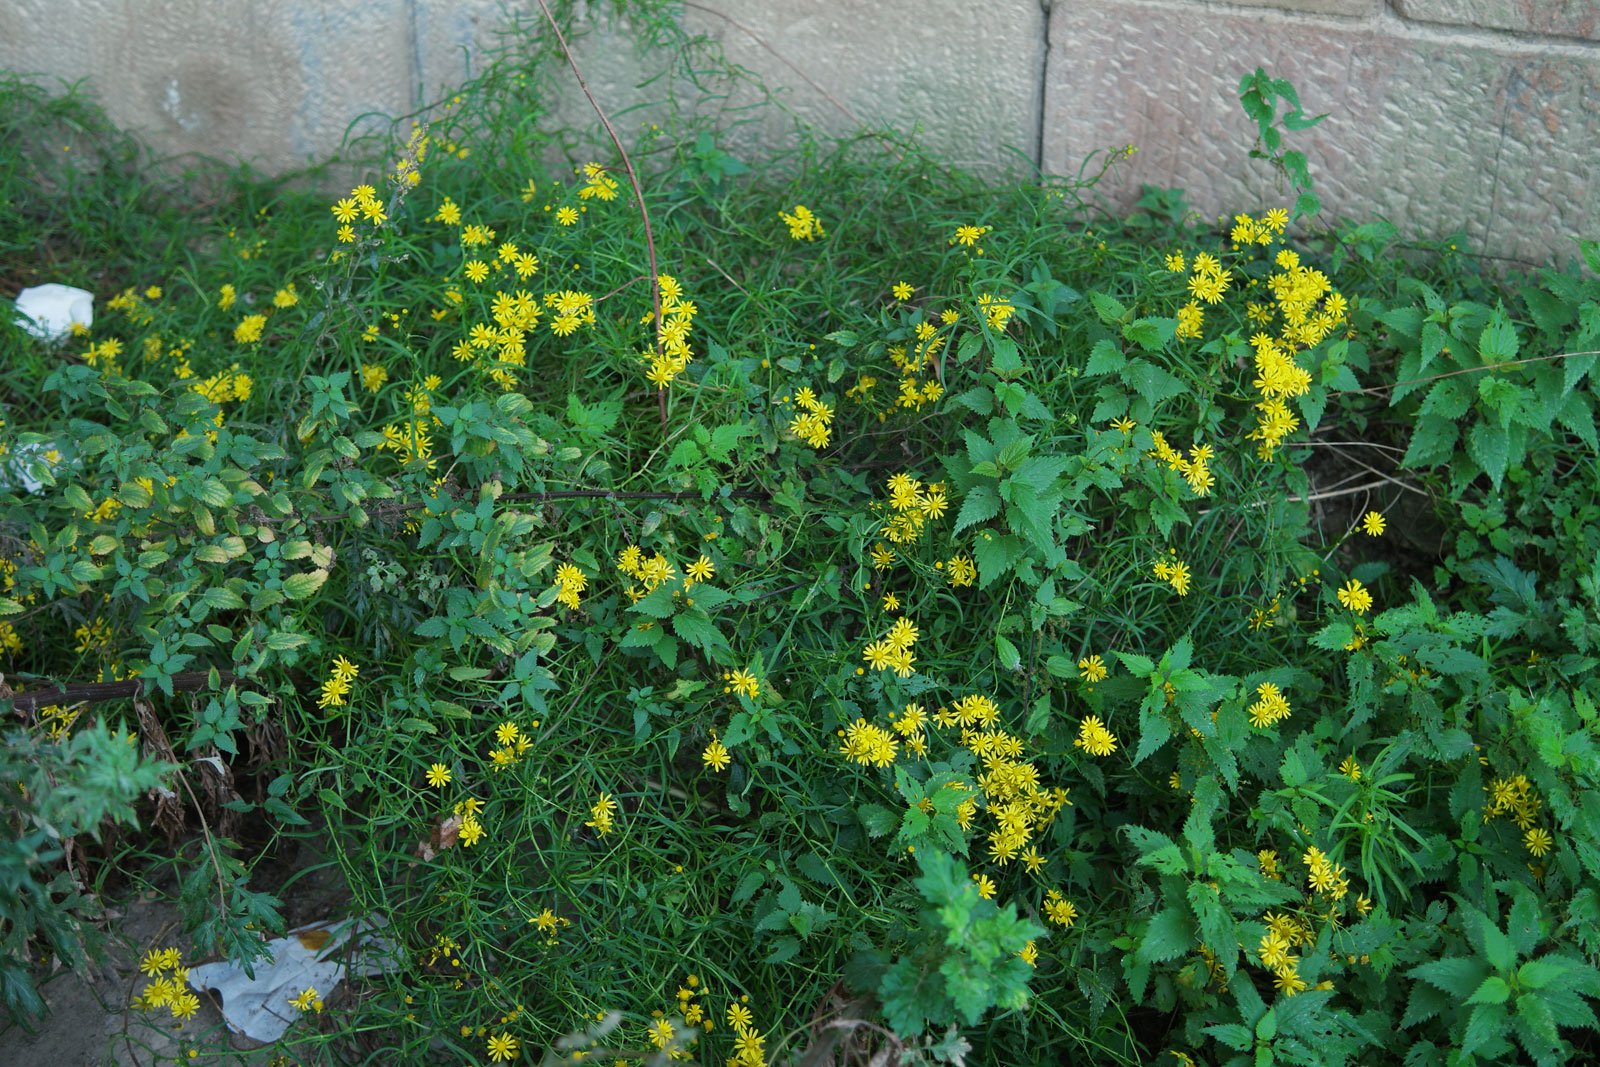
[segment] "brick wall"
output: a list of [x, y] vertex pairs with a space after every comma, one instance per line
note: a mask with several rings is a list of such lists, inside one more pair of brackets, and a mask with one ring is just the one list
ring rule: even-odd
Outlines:
[[[1114, 169], [1101, 188], [1110, 202], [1126, 207], [1144, 183], [1186, 187], [1195, 206], [1211, 214], [1283, 202], [1268, 170], [1246, 158], [1251, 131], [1235, 100], [1238, 77], [1259, 65], [1296, 82], [1308, 111], [1331, 113], [1322, 125], [1290, 141], [1307, 152], [1328, 213], [1385, 216], [1406, 229], [1440, 235], [1460, 231], [1476, 246], [1527, 261], [1569, 256], [1573, 234], [1600, 235], [1600, 0], [988, 0], [691, 0], [681, 10], [687, 27], [720, 40], [730, 58], [760, 75], [802, 116], [830, 130], [882, 123], [912, 129], [954, 160], [982, 168], [1031, 165], [1070, 174], [1088, 152], [1132, 142], [1140, 152]], [[271, 167], [289, 167], [330, 152], [362, 112], [408, 113], [468, 74], [508, 11], [530, 7], [512, 0], [187, 0], [12, 0], [0, 6], [0, 67], [72, 79], [87, 77], [117, 121], [141, 129], [163, 152], [242, 156]], [[578, 46], [579, 60], [601, 100], [620, 107], [667, 92], [666, 83], [637, 87], [658, 66], [634, 47], [629, 27], [589, 20], [596, 27]], [[561, 113], [587, 122], [581, 99], [568, 93]]]

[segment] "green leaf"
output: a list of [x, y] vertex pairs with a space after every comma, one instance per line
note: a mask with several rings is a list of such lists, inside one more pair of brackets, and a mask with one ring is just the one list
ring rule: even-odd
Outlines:
[[1472, 427], [1468, 434], [1467, 449], [1468, 454], [1490, 478], [1494, 487], [1498, 492], [1506, 471], [1510, 449], [1509, 434], [1506, 428], [1481, 422]]
[[1500, 976], [1492, 975], [1485, 979], [1466, 1002], [1468, 1004], [1504, 1004], [1510, 997], [1511, 993], [1509, 985]]
[[1480, 985], [1489, 972], [1488, 966], [1476, 958], [1460, 957], [1449, 957], [1421, 965], [1408, 972], [1409, 976], [1434, 986], [1457, 997], [1465, 998]]
[[1515, 358], [1519, 349], [1519, 342], [1515, 328], [1502, 308], [1497, 307], [1480, 335], [1478, 346], [1479, 354], [1486, 363], [1492, 364], [1506, 362]]
[[1197, 942], [1195, 925], [1186, 909], [1168, 907], [1155, 915], [1146, 928], [1136, 951], [1137, 958], [1146, 962], [1160, 962], [1176, 958], [1192, 950]]
[[1021, 542], [1017, 537], [1007, 534], [979, 536], [974, 546], [974, 558], [978, 568], [980, 588], [987, 588], [1011, 569], [1021, 554]]
[[1020, 652], [1015, 644], [1009, 638], [996, 633], [995, 638], [996, 656], [1002, 668], [1010, 671], [1014, 671], [1020, 668], [1021, 662]]
[[1088, 295], [1096, 312], [1102, 323], [1108, 326], [1119, 325], [1129, 317], [1130, 313], [1126, 306], [1112, 296], [1092, 290]]
[[1102, 339], [1094, 345], [1084, 372], [1085, 376], [1097, 376], [1120, 371], [1127, 361], [1125, 356], [1115, 342], [1109, 339]]
[[994, 487], [990, 485], [978, 485], [968, 490], [953, 527], [953, 532], [958, 534], [967, 528], [991, 518], [998, 514], [1001, 509], [1001, 501]]
[[900, 818], [888, 809], [880, 805], [867, 803], [857, 809], [857, 814], [869, 835], [875, 838], [884, 837], [894, 832], [900, 825]]
[[1121, 371], [1122, 381], [1142, 396], [1153, 406], [1166, 399], [1182, 394], [1186, 388], [1180, 379], [1144, 359], [1133, 359]]
[[1171, 318], [1139, 318], [1123, 326], [1122, 332], [1125, 339], [1136, 344], [1146, 351], [1158, 351], [1172, 339], [1176, 330], [1176, 320]]
[[1233, 1023], [1206, 1025], [1205, 1031], [1225, 1046], [1239, 1052], [1248, 1052], [1254, 1045], [1254, 1037], [1249, 1028], [1241, 1024]]

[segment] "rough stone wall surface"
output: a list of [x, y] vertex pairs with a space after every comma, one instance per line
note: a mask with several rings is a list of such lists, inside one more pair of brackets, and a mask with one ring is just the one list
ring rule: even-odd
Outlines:
[[1210, 214], [1288, 203], [1269, 167], [1246, 157], [1255, 132], [1236, 101], [1239, 75], [1259, 65], [1297, 84], [1306, 111], [1330, 116], [1310, 131], [1286, 134], [1287, 146], [1304, 150], [1328, 215], [1384, 215], [1404, 231], [1442, 235], [1462, 231], [1474, 246], [1534, 262], [1573, 256], [1572, 235], [1593, 235], [1600, 196], [1600, 51], [1583, 43], [1418, 25], [1385, 9], [1358, 21], [1179, 3], [1110, 0], [1090, 5], [1056, 4], [1051, 18], [1043, 166], [1064, 173], [1093, 148], [1133, 142], [1141, 151], [1113, 172], [1101, 189], [1115, 204], [1131, 205], [1143, 183], [1187, 189], [1191, 204]]
[[[1289, 141], [1305, 150], [1330, 213], [1386, 215], [1403, 228], [1438, 234], [1460, 230], [1490, 250], [1532, 260], [1569, 253], [1571, 233], [1592, 232], [1600, 197], [1600, 0], [990, 0], [683, 0], [683, 25], [720, 43], [728, 58], [755, 73], [800, 118], [832, 131], [883, 126], [912, 131], [944, 157], [976, 168], [1073, 172], [1090, 151], [1134, 142], [1141, 151], [1112, 170], [1100, 190], [1125, 207], [1144, 183], [1188, 188], [1191, 202], [1207, 212], [1232, 211], [1282, 199], [1264, 165], [1247, 159], [1251, 131], [1235, 100], [1238, 76], [1258, 65], [1295, 81], [1309, 110], [1331, 113], [1322, 125]], [[89, 81], [115, 121], [138, 129], [163, 153], [201, 152], [286, 169], [336, 150], [346, 131], [382, 125], [379, 115], [406, 115], [476, 72], [513, 14], [533, 25], [539, 9], [523, 0], [0, 0], [0, 68]], [[627, 132], [650, 115], [648, 105], [686, 87], [655, 76], [664, 64], [640, 49], [630, 26], [588, 16], [575, 50], [590, 86]], [[735, 135], [747, 151], [784, 134], [785, 121], [769, 113]], [[569, 86], [558, 95], [556, 114], [599, 133], [582, 95]], [[731, 116], [754, 95], [735, 91], [718, 105]]]

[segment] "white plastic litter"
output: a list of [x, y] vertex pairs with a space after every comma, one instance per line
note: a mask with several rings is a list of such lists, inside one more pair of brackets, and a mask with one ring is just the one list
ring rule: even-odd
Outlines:
[[190, 968], [188, 982], [197, 991], [213, 990], [221, 999], [223, 1017], [233, 1031], [265, 1044], [275, 1041], [304, 1013], [290, 1004], [308, 988], [316, 990], [314, 999], [327, 1000], [345, 977], [347, 960], [355, 974], [366, 976], [382, 973], [398, 965], [397, 949], [386, 939], [372, 935], [386, 924], [382, 919], [369, 918], [308, 925], [267, 943], [272, 959], [254, 962], [255, 978], [248, 978], [240, 967], [227, 960]]
[[36, 465], [41, 465], [53, 471], [59, 461], [58, 449], [47, 443], [25, 443], [16, 446], [4, 455], [0, 455], [0, 492], [20, 488], [29, 493], [37, 493], [47, 483], [37, 475]]
[[58, 340], [68, 335], [74, 323], [87, 327], [92, 326], [94, 298], [93, 293], [56, 282], [25, 289], [19, 293], [15, 303], [19, 324], [24, 330], [37, 337], [51, 341]]

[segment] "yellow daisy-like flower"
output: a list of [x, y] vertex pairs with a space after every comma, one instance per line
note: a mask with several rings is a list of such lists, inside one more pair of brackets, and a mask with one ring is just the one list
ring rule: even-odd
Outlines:
[[714, 737], [701, 754], [703, 763], [714, 771], [720, 772], [724, 770], [730, 765], [731, 761], [729, 750], [717, 739]]
[[426, 780], [429, 785], [436, 788], [442, 788], [450, 783], [452, 779], [452, 774], [449, 768], [444, 764], [436, 762], [431, 764], [426, 773]]
[[578, 214], [577, 210], [569, 206], [558, 209], [555, 214], [555, 219], [558, 224], [564, 226], [571, 226], [576, 224], [578, 220]]
[[518, 1039], [511, 1035], [502, 1033], [489, 1036], [487, 1043], [487, 1050], [490, 1059], [495, 1062], [508, 1062], [516, 1057], [519, 1045]]
[[1542, 857], [1549, 851], [1553, 844], [1553, 839], [1549, 832], [1541, 828], [1534, 827], [1526, 831], [1523, 838], [1523, 842], [1529, 853], [1536, 857]]
[[1074, 742], [1074, 746], [1084, 750], [1090, 755], [1103, 757], [1112, 754], [1117, 746], [1116, 738], [1104, 725], [1097, 716], [1088, 716], [1080, 722], [1078, 738]]
[[1352, 578], [1337, 591], [1338, 602], [1343, 606], [1359, 614], [1364, 614], [1372, 607], [1373, 599], [1369, 591], [1364, 587], [1360, 581]]
[[1362, 519], [1362, 529], [1368, 536], [1377, 537], [1385, 533], [1386, 523], [1384, 516], [1376, 511], [1368, 511]]
[[1101, 682], [1109, 675], [1103, 659], [1100, 655], [1092, 655], [1078, 660], [1077, 666], [1082, 679], [1091, 683]]
[[905, 301], [910, 299], [914, 292], [913, 286], [903, 281], [895, 284], [892, 288], [892, 292], [896, 300], [901, 301]]

